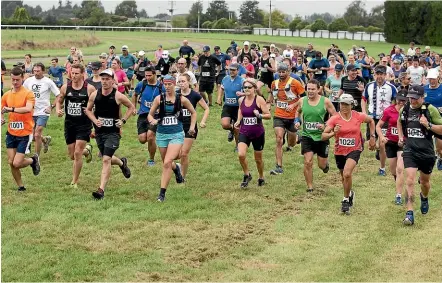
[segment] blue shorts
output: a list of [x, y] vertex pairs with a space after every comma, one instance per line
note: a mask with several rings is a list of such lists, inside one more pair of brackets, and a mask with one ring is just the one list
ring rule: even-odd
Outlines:
[[21, 137], [12, 135], [8, 132], [6, 134], [6, 148], [16, 149], [18, 154], [19, 153], [25, 154], [27, 148], [32, 140], [30, 137], [30, 135]]
[[33, 119], [35, 123], [35, 127], [38, 126], [46, 127], [48, 119], [49, 119], [49, 116], [43, 115], [39, 115], [41, 116], [33, 116]]
[[157, 131], [156, 136], [156, 140], [157, 146], [161, 148], [165, 148], [168, 147], [169, 144], [183, 144], [184, 142], [184, 132], [180, 132], [171, 134], [158, 133]]

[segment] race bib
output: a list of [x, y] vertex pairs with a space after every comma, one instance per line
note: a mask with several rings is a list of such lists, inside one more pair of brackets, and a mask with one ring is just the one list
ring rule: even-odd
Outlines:
[[204, 77], [209, 77], [210, 76], [210, 72], [201, 72], [201, 75]]
[[225, 102], [229, 104], [236, 104], [237, 103], [237, 99], [235, 98], [226, 98]]
[[191, 112], [187, 109], [182, 109], [183, 116], [188, 117], [192, 116], [191, 115]]
[[261, 72], [268, 72], [267, 68], [263, 67], [261, 68]]
[[[381, 131], [384, 136], [386, 136], [387, 132], [387, 129], [385, 128], [381, 128]], [[397, 132], [397, 129], [396, 130]]]
[[73, 116], [81, 116], [82, 114], [82, 112], [81, 103], [69, 102], [68, 104], [67, 113], [68, 115]]
[[20, 121], [16, 121], [14, 122], [10, 122], [9, 124], [9, 128], [13, 130], [23, 130], [24, 128], [24, 123]]
[[439, 112], [440, 113], [442, 114], [442, 107], [439, 107], [437, 108]]
[[141, 72], [145, 71], [145, 67], [139, 67], [139, 72]]
[[177, 125], [178, 123], [178, 121], [176, 117], [164, 117], [162, 120], [162, 125], [165, 126]]
[[285, 109], [288, 107], [288, 102], [283, 102], [278, 100], [276, 103], [276, 105], [278, 108]]
[[421, 129], [417, 128], [408, 128], [407, 131], [408, 137], [411, 138], [425, 138], [425, 137], [422, 132]]
[[304, 122], [305, 128], [307, 130], [318, 130], [319, 123], [317, 122]]
[[247, 126], [257, 125], [257, 118], [255, 117], [243, 117], [243, 123], [246, 127]]
[[355, 138], [339, 138], [339, 145], [342, 146], [347, 147], [351, 147], [355, 146], [356, 141]]
[[61, 80], [57, 77], [53, 77], [53, 82], [57, 83], [58, 82]]
[[200, 74], [200, 72], [194, 72], [195, 76], [199, 76]]
[[320, 71], [316, 71], [315, 74], [318, 75], [322, 75], [322, 70], [318, 70]]
[[144, 104], [145, 107], [150, 108], [151, 108], [152, 104], [152, 102], [145, 101]]
[[297, 75], [301, 77], [302, 75], [302, 71], [300, 69], [298, 72], [297, 70]]
[[398, 133], [398, 129], [396, 127], [392, 127], [391, 129], [391, 133], [392, 135], [396, 135], [397, 137]]
[[113, 127], [114, 125], [114, 119], [110, 118], [103, 118], [100, 117], [98, 118], [101, 122], [103, 127]]
[[128, 70], [127, 68], [122, 70], [125, 72], [126, 74]]
[[338, 96], [339, 91], [332, 91], [332, 95], [334, 96]]

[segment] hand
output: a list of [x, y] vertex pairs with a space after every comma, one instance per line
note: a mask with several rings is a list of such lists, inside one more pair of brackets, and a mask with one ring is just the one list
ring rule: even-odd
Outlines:
[[363, 83], [362, 82], [358, 82], [357, 85], [357, 89], [362, 92], [362, 90], [363, 92], [365, 88]]
[[206, 126], [206, 123], [201, 121], [200, 123], [200, 127], [203, 128], [207, 127]]
[[258, 110], [256, 108], [253, 112], [256, 117], [259, 117], [259, 113], [260, 114]]
[[58, 110], [57, 113], [58, 117], [62, 117], [64, 114], [64, 110], [62, 109]]
[[99, 128], [101, 128], [102, 124], [102, 121], [98, 119], [95, 119], [97, 120], [93, 123]]
[[339, 132], [341, 127], [339, 124], [336, 124], [333, 130], [333, 131], [335, 134]]
[[236, 93], [237, 96], [243, 96], [246, 94], [244, 92], [238, 91]]
[[44, 111], [46, 114], [50, 114], [52, 111], [52, 106], [49, 106], [49, 107], [44, 110]]
[[240, 125], [240, 121], [236, 121], [234, 125], [235, 128], [239, 129]]
[[135, 109], [132, 114], [134, 116], [136, 116], [138, 113], [139, 112]]
[[422, 125], [426, 128], [430, 127], [429, 126], [429, 123], [427, 119], [423, 114], [422, 116], [421, 116], [419, 121], [421, 125]]
[[2, 109], [2, 113], [5, 113], [12, 112], [12, 108], [10, 107], [5, 107]]
[[388, 142], [388, 138], [384, 136], [383, 137], [379, 139], [381, 144], [386, 144]]
[[399, 147], [403, 147], [404, 143], [403, 137], [402, 139], [401, 137], [398, 141], [398, 145]]
[[287, 106], [285, 110], [286, 112], [290, 112], [293, 111], [294, 107], [295, 109], [295, 104], [291, 104]]
[[325, 125], [323, 124], [317, 124], [317, 129], [321, 131], [323, 131], [325, 127]]
[[194, 136], [195, 134], [195, 130], [196, 129], [193, 128], [189, 129], [188, 133], [190, 136]]
[[115, 125], [117, 128], [121, 128], [123, 124], [122, 120], [121, 119], [117, 119]]
[[369, 150], [373, 151], [374, 150], [376, 149], [376, 141], [374, 137], [370, 137], [369, 144]]
[[150, 123], [153, 127], [154, 126], [158, 124], [158, 120], [157, 119], [153, 119]]
[[298, 122], [295, 123], [295, 128], [298, 130], [300, 127], [300, 123]]

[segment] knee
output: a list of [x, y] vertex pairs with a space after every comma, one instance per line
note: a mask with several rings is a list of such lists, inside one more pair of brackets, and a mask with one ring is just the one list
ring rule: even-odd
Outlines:
[[352, 172], [348, 171], [345, 171], [344, 169], [343, 175], [343, 179], [348, 180], [352, 178]]
[[103, 164], [109, 164], [110, 166], [112, 158], [106, 155], [102, 157], [102, 160]]
[[34, 134], [34, 137], [35, 139], [43, 137], [42, 136], [42, 132], [40, 130], [36, 130]]
[[150, 134], [148, 134], [145, 139], [145, 142], [149, 142], [150, 143], [155, 142], [155, 136], [152, 134], [148, 135]]
[[404, 171], [404, 168], [403, 167], [399, 167], [399, 165], [396, 169], [396, 175], [402, 175]]
[[74, 153], [74, 156], [73, 156], [75, 160], [78, 160], [82, 158], [83, 154], [83, 150], [80, 150], [82, 151], [76, 149]]
[[[412, 185], [414, 184], [415, 176], [413, 176], [407, 175], [406, 181], [407, 185]], [[421, 181], [422, 183], [422, 180]]]
[[283, 142], [283, 138], [278, 136], [276, 138], [276, 144], [277, 146], [281, 146], [282, 148]]
[[238, 152], [238, 158], [241, 160], [245, 160], [246, 158], [246, 152]]
[[311, 160], [304, 160], [304, 166], [309, 169], [311, 169], [313, 166], [313, 161]]
[[189, 155], [189, 151], [184, 151], [183, 149], [180, 153], [180, 158], [187, 159], [188, 159]]
[[12, 163], [12, 167], [16, 168], [20, 168], [21, 164], [21, 161], [15, 160], [13, 160]]
[[163, 165], [163, 169], [166, 170], [171, 169], [172, 167], [172, 160], [164, 160]]
[[232, 127], [230, 123], [224, 122], [221, 123], [223, 129], [226, 130], [231, 130]]
[[69, 152], [68, 155], [69, 153], [69, 158], [72, 160], [76, 159], [74, 157], [74, 152]]
[[147, 142], [147, 138], [144, 136], [139, 136], [139, 141], [141, 144], [145, 144]]

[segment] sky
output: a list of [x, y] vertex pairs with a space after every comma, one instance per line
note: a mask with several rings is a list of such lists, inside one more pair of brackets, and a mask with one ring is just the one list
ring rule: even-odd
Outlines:
[[[346, 7], [353, 1], [340, 1], [324, 0], [320, 1], [310, 0], [306, 0], [302, 1], [298, 0], [272, 0], [272, 9], [276, 8], [292, 16], [298, 15], [303, 16], [307, 16], [315, 13], [323, 13], [328, 12], [334, 15], [338, 14], [342, 15], [345, 11]], [[153, 16], [159, 13], [168, 13], [167, 9], [170, 9], [170, 0], [157, 1], [143, 0], [137, 0], [137, 5], [139, 10], [144, 8], [147, 12], [149, 16]], [[191, 6], [195, 1], [178, 0], [174, 1], [174, 14], [187, 14]], [[45, 10], [52, 8], [53, 5], [58, 6], [58, 0], [24, 0], [23, 3], [32, 6], [40, 5]], [[113, 11], [115, 8], [121, 1], [109, 0], [101, 0], [107, 12]], [[231, 1], [227, 0], [228, 5], [230, 10], [234, 10], [239, 16], [239, 8], [243, 1]], [[369, 11], [374, 7], [384, 2], [381, 0], [365, 0], [365, 8]], [[269, 9], [270, 0], [259, 1], [259, 7], [267, 12]], [[210, 0], [202, 0], [205, 11]], [[80, 4], [82, 0], [71, 0], [73, 4]], [[67, 0], [63, 0], [64, 4]]]

